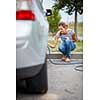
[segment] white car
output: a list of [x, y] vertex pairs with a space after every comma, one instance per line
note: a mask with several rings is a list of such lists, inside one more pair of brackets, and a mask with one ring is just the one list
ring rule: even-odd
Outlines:
[[48, 34], [49, 26], [45, 16], [44, 11], [42, 5], [42, 0], [16, 0], [16, 36], [16, 79], [19, 80], [25, 80], [26, 82], [27, 91], [31, 92], [32, 93], [46, 93], [48, 89], [47, 72], [46, 55], [47, 44], [48, 38]]

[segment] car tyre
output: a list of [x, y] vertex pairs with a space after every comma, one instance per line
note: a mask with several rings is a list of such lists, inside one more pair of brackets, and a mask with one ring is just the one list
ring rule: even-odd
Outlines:
[[26, 80], [26, 86], [28, 93], [42, 94], [46, 93], [48, 89], [48, 85], [47, 74], [47, 60], [43, 65], [39, 73], [35, 76]]

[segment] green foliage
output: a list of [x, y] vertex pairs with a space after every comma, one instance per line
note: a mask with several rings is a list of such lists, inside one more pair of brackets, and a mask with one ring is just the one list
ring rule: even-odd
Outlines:
[[61, 18], [59, 12], [59, 10], [53, 8], [52, 11], [52, 15], [47, 17], [48, 23], [49, 21], [50, 32], [56, 32], [58, 27], [58, 24]]
[[83, 0], [55, 0], [55, 7], [54, 5], [55, 8], [65, 10], [70, 16], [74, 11], [79, 13], [80, 14], [84, 13], [83, 12]]
[[55, 2], [55, 6], [53, 6], [57, 9], [62, 9], [63, 10], [70, 15], [74, 13], [72, 12], [75, 12], [75, 19], [74, 30], [77, 35], [77, 12], [80, 14], [84, 13], [83, 12], [83, 0], [54, 0]]

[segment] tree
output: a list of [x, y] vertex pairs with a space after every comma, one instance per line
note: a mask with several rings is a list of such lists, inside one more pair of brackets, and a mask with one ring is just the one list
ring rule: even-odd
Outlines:
[[47, 17], [48, 23], [49, 21], [50, 32], [56, 32], [58, 27], [58, 24], [61, 18], [59, 12], [59, 10], [57, 9], [52, 8], [52, 15]]
[[72, 13], [75, 12], [75, 19], [74, 30], [77, 35], [77, 13], [82, 14], [83, 12], [83, 0], [54, 0], [55, 2], [55, 7], [54, 5], [55, 8], [65, 10], [65, 12], [69, 14], [70, 15], [74, 14]]

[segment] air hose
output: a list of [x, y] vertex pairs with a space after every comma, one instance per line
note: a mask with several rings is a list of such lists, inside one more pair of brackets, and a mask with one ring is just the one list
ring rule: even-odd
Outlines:
[[[83, 67], [83, 62], [76, 62], [64, 63], [66, 62], [62, 63], [60, 62], [56, 62], [49, 58], [49, 62], [55, 65], [73, 65], [77, 64], [79, 65], [74, 67], [76, 68], [73, 68], [77, 71], [82, 71], [84, 70], [79, 69]], [[49, 54], [50, 56], [51, 52], [49, 45], [47, 48], [48, 48]]]

